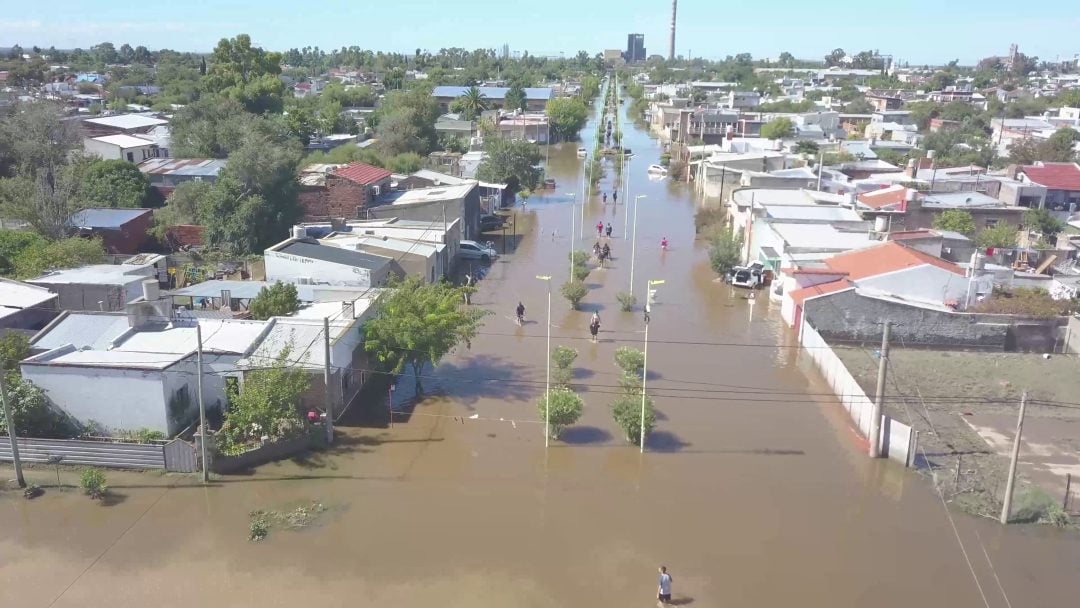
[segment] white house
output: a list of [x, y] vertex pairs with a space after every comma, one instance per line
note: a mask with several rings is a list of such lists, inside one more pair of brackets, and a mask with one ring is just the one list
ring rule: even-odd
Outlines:
[[394, 271], [394, 266], [391, 258], [350, 249], [321, 244], [316, 240], [304, 237], [288, 239], [264, 251], [265, 272], [267, 280], [310, 285], [325, 285], [352, 286], [366, 288], [384, 286], [390, 273]]
[[124, 134], [114, 134], [84, 139], [84, 149], [88, 154], [95, 155], [105, 160], [123, 160], [133, 163], [140, 163], [150, 158], [155, 158], [159, 155], [157, 145], [153, 142], [146, 139]]

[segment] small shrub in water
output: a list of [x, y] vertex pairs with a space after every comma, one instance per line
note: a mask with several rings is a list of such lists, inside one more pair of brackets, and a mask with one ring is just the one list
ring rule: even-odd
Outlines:
[[625, 292], [621, 292], [616, 295], [616, 297], [620, 304], [620, 309], [625, 312], [631, 312], [636, 302], [636, 297], [629, 293]]
[[80, 478], [80, 485], [84, 492], [92, 499], [102, 499], [108, 491], [105, 474], [100, 469], [94, 468], [89, 468], [82, 471]]
[[577, 310], [582, 299], [587, 295], [588, 289], [583, 282], [568, 282], [563, 284], [560, 291], [570, 304], [573, 309]]

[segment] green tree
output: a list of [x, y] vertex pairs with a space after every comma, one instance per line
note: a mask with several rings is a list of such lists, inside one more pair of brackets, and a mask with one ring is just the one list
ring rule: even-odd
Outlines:
[[970, 237], [975, 234], [976, 228], [973, 217], [970, 212], [959, 210], [947, 210], [933, 220], [933, 228], [943, 230], [957, 232], [966, 236]]
[[376, 134], [379, 140], [379, 145], [383, 152], [391, 156], [407, 152], [414, 152], [424, 155], [435, 149], [438, 139], [434, 124], [439, 115], [439, 107], [427, 86], [403, 91], [392, 91], [387, 93], [374, 116], [377, 123]]
[[1040, 160], [1048, 162], [1072, 162], [1076, 157], [1075, 147], [1076, 142], [1080, 141], [1080, 132], [1070, 127], [1063, 127], [1055, 131], [1040, 148]]
[[[642, 402], [640, 392], [636, 395], [625, 394], [616, 398], [611, 405], [613, 418], [616, 423], [623, 432], [626, 440], [635, 445], [640, 445], [641, 433], [641, 412]], [[655, 426], [656, 417], [652, 399], [646, 395], [645, 402], [645, 438], [649, 435]]]
[[80, 486], [85, 494], [93, 500], [103, 499], [108, 492], [108, 488], [105, 473], [100, 469], [91, 467], [83, 470], [80, 475]]
[[514, 84], [509, 89], [505, 95], [504, 100], [504, 109], [511, 111], [519, 110], [523, 112], [527, 109], [527, 97], [524, 89], [516, 84]]
[[15, 261], [23, 251], [29, 248], [40, 248], [46, 246], [47, 242], [41, 235], [31, 231], [7, 230], [0, 230], [0, 275], [9, 276], [15, 273]]
[[447, 354], [463, 342], [468, 347], [480, 328], [482, 318], [491, 312], [465, 305], [461, 288], [446, 283], [426, 284], [420, 277], [408, 276], [393, 285], [379, 297], [377, 313], [364, 327], [365, 349], [396, 374], [401, 374], [407, 364], [413, 372], [417, 394], [423, 393], [422, 372], [427, 365], [435, 366]]
[[742, 240], [741, 235], [734, 235], [732, 230], [721, 229], [713, 237], [709, 252], [710, 267], [719, 275], [724, 275], [741, 261]]
[[523, 189], [534, 190], [539, 186], [541, 174], [537, 166], [541, 158], [538, 146], [523, 140], [517, 140], [496, 136], [485, 137], [485, 156], [477, 171], [477, 178], [483, 181], [506, 184], [513, 193]]
[[1008, 152], [1009, 162], [1013, 164], [1026, 165], [1030, 165], [1042, 159], [1041, 144], [1033, 139], [1025, 138], [1027, 139], [1014, 140], [1008, 147]]
[[228, 396], [229, 403], [224, 422], [218, 436], [219, 448], [228, 453], [234, 454], [245, 451], [245, 447], [258, 445], [264, 436], [274, 440], [293, 436], [303, 429], [305, 424], [299, 410], [300, 398], [310, 385], [310, 377], [307, 371], [298, 365], [293, 355], [293, 344], [282, 349], [275, 359], [272, 365], [247, 373], [242, 384], [242, 390], [232, 390]]
[[479, 117], [481, 113], [489, 107], [489, 101], [486, 95], [479, 90], [479, 88], [472, 86], [467, 89], [459, 98], [462, 115], [464, 120], [474, 120]]
[[264, 112], [281, 113], [284, 101], [285, 87], [279, 76], [281, 72], [281, 54], [252, 46], [250, 36], [241, 34], [231, 39], [221, 39], [212, 54], [211, 63], [203, 80], [206, 92], [218, 94], [238, 101], [250, 112], [259, 114]]
[[162, 209], [155, 210], [151, 232], [158, 240], [163, 241], [169, 228], [180, 225], [191, 225], [199, 223], [198, 209], [201, 201], [208, 197], [213, 187], [210, 182], [195, 182], [189, 181], [182, 183], [175, 188]]
[[572, 309], [577, 310], [582, 299], [587, 295], [588, 289], [583, 281], [568, 281], [561, 286], [561, 292], [570, 304]]
[[550, 438], [558, 439], [565, 427], [572, 425], [580, 418], [583, 408], [583, 401], [579, 395], [563, 385], [551, 388], [548, 401], [542, 395], [537, 402], [537, 408], [541, 419], [548, 421]]
[[579, 353], [574, 349], [563, 346], [557, 346], [550, 356], [554, 365], [552, 372], [552, 384], [557, 387], [563, 387], [568, 388], [573, 378], [573, 364]]
[[785, 117], [781, 117], [772, 120], [761, 127], [760, 134], [762, 138], [774, 140], [787, 138], [793, 136], [795, 131], [794, 126], [791, 120]]
[[132, 163], [121, 160], [88, 159], [75, 165], [75, 170], [80, 182], [79, 199], [82, 207], [133, 208], [154, 207], [159, 199], [150, 185], [149, 179]]
[[557, 98], [549, 101], [546, 111], [552, 129], [560, 139], [568, 140], [576, 138], [579, 132], [584, 126], [588, 119], [588, 108], [583, 100], [577, 96], [569, 98]]
[[90, 264], [104, 263], [104, 250], [100, 239], [88, 239], [73, 237], [51, 242], [42, 247], [30, 247], [21, 252], [15, 260], [16, 277], [23, 279], [27, 279], [39, 276], [50, 270], [72, 268]]
[[[77, 425], [66, 415], [50, 406], [43, 390], [29, 381], [22, 378], [15, 372], [3, 372], [8, 374], [6, 387], [9, 406], [11, 407], [16, 434], [26, 437], [45, 438], [70, 438], [78, 432]], [[0, 415], [0, 433], [7, 434], [6, 420]]]
[[0, 337], [0, 373], [5, 373], [13, 371], [17, 372], [21, 361], [29, 356], [30, 352], [29, 341], [27, 337], [21, 334], [15, 333], [8, 333]]
[[263, 287], [255, 298], [250, 302], [249, 311], [253, 319], [264, 320], [278, 316], [290, 316], [300, 309], [300, 303], [295, 285], [290, 283], [275, 282], [271, 287]]
[[795, 145], [793, 150], [796, 154], [809, 155], [816, 155], [819, 151], [819, 147], [816, 142], [807, 140], [799, 140]]
[[1003, 248], [1014, 247], [1017, 242], [1017, 231], [1015, 227], [1011, 225], [1003, 223], [993, 227], [985, 228], [976, 234], [975, 239], [975, 243], [977, 247], [982, 248], [994, 247], [995, 248]]
[[1047, 209], [1030, 209], [1024, 213], [1023, 222], [1024, 226], [1029, 229], [1037, 232], [1048, 240], [1053, 240], [1056, 235], [1067, 228], [1066, 224], [1052, 215]]

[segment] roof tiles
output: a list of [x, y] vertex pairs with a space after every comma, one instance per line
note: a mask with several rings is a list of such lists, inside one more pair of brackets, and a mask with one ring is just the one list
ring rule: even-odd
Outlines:
[[391, 177], [391, 172], [385, 169], [357, 162], [338, 169], [333, 174], [362, 185], [370, 185]]
[[1024, 166], [1021, 170], [1031, 181], [1046, 187], [1051, 190], [1080, 191], [1080, 166], [1074, 163], [1044, 163], [1043, 166]]
[[854, 281], [887, 273], [929, 264], [961, 276], [965, 276], [965, 271], [953, 263], [894, 242], [888, 242], [881, 245], [857, 251], [840, 254], [825, 260], [825, 264], [835, 271], [847, 273], [847, 278]]

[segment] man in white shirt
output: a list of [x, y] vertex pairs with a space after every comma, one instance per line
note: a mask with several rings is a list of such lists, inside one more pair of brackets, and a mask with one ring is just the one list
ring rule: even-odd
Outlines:
[[672, 577], [667, 571], [666, 566], [660, 566], [659, 571], [659, 579], [657, 599], [661, 605], [669, 604], [671, 600], [671, 593]]

